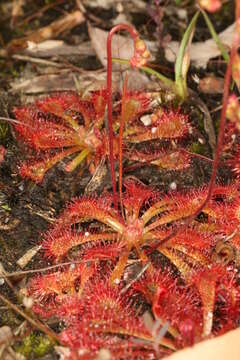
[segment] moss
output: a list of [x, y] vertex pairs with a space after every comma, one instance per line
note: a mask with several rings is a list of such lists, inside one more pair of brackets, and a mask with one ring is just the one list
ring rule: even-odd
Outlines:
[[[7, 310], [1, 311], [0, 322], [0, 327], [6, 325], [11, 327], [14, 328], [18, 326], [22, 323], [22, 319], [18, 318], [15, 313], [15, 312], [9, 309], [5, 309]], [[1, 237], [0, 240], [1, 251], [5, 252], [3, 241], [4, 241]], [[7, 297], [8, 295], [8, 293], [4, 293], [6, 294]], [[3, 248], [3, 251], [2, 250]]]
[[21, 343], [21, 344], [16, 347], [16, 351], [22, 354], [28, 358], [28, 359], [33, 358], [37, 358], [43, 356], [51, 351], [53, 344], [49, 338], [47, 336], [43, 335], [37, 335], [33, 333], [24, 338]]
[[9, 126], [7, 122], [0, 121], [0, 140], [4, 140], [8, 132], [9, 128]]
[[197, 154], [206, 155], [206, 148], [205, 144], [202, 144], [198, 142], [193, 142], [191, 145], [190, 151]]
[[8, 204], [2, 204], [4, 205], [0, 205], [0, 207], [6, 211], [11, 212], [11, 209]]

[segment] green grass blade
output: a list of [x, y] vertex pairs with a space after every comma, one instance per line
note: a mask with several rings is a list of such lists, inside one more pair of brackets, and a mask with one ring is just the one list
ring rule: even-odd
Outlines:
[[184, 58], [186, 51], [188, 45], [195, 27], [195, 25], [199, 15], [199, 12], [197, 12], [192, 19], [189, 25], [184, 34], [183, 38], [181, 42], [176, 61], [175, 68], [175, 81], [178, 93], [182, 99], [186, 97], [187, 88], [186, 81], [186, 74], [183, 79], [182, 71]]
[[[144, 72], [155, 76], [167, 86], [173, 88], [175, 87], [174, 81], [166, 77], [160, 73], [155, 70], [151, 68], [146, 66], [142, 66], [141, 68], [140, 66], [140, 70], [144, 71]], [[113, 58], [112, 60], [117, 63], [126, 65], [130, 65], [130, 61], [126, 59]]]
[[227, 51], [220, 39], [214, 28], [214, 27], [209, 17], [205, 11], [201, 9], [201, 12], [203, 16], [211, 34], [211, 35], [215, 42], [224, 59], [227, 63], [229, 60], [229, 56]]

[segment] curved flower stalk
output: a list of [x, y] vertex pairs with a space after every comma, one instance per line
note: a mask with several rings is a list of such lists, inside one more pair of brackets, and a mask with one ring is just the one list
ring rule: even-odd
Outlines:
[[228, 106], [230, 87], [231, 80], [232, 76], [232, 68], [234, 59], [237, 53], [237, 50], [240, 44], [240, 33], [239, 29], [240, 15], [240, 10], [239, 3], [240, 2], [236, 1], [235, 9], [236, 25], [236, 30], [234, 36], [233, 43], [231, 49], [229, 60], [226, 71], [225, 76], [223, 96], [219, 128], [218, 137], [215, 155], [214, 160], [212, 166], [212, 171], [211, 176], [208, 187], [208, 191], [205, 198], [196, 210], [190, 215], [185, 217], [182, 227], [177, 230], [173, 231], [162, 240], [162, 244], [167, 242], [173, 237], [182, 229], [187, 227], [203, 210], [208, 204], [212, 196], [216, 185], [216, 181], [217, 173], [221, 155], [223, 148], [223, 142], [225, 133], [227, 112]]
[[[168, 78], [162, 74], [147, 66], [143, 66], [146, 64], [145, 59], [141, 62], [141, 69], [145, 72], [152, 75], [156, 76], [158, 79], [175, 93], [181, 101], [185, 100], [188, 96], [187, 81], [187, 76], [190, 63], [189, 49], [192, 39], [194, 33], [195, 27], [199, 15], [198, 11], [193, 17], [185, 32], [182, 40], [180, 46], [177, 56], [175, 64], [175, 81]], [[132, 62], [135, 63], [132, 59], [130, 61], [125, 59], [116, 59], [115, 57], [114, 61], [119, 63], [132, 65]]]
[[131, 66], [136, 67], [140, 67], [146, 64], [147, 61], [150, 56], [150, 54], [146, 47], [144, 41], [140, 39], [138, 32], [130, 25], [126, 24], [118, 24], [112, 28], [108, 34], [107, 41], [107, 83], [108, 103], [107, 101], [108, 109], [108, 123], [109, 145], [109, 154], [111, 173], [112, 178], [113, 194], [114, 207], [117, 209], [117, 202], [116, 183], [114, 167], [114, 163], [113, 144], [114, 140], [113, 131], [112, 108], [112, 51], [111, 47], [112, 43], [112, 38], [115, 33], [121, 30], [127, 30], [132, 38], [134, 43], [134, 53], [130, 60]]

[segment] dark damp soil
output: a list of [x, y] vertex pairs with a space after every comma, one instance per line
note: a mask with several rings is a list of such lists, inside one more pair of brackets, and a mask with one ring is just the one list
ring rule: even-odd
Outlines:
[[[13, 127], [7, 122], [0, 120], [0, 145], [5, 146], [6, 152], [4, 160], [0, 165], [0, 261], [7, 272], [21, 271], [16, 262], [31, 248], [40, 243], [41, 235], [47, 230], [66, 204], [74, 197], [82, 195], [91, 177], [87, 169], [77, 170], [72, 173], [65, 173], [63, 162], [51, 169], [47, 174], [42, 183], [38, 184], [22, 179], [18, 173], [18, 165], [26, 156], [29, 151], [22, 142], [17, 140]], [[0, 22], [0, 46], [5, 47], [11, 40], [25, 35], [27, 31], [33, 31], [54, 21], [59, 15], [75, 9], [75, 1], [61, 1], [54, 5], [54, 1], [26, 1], [22, 11], [21, 23], [10, 28], [10, 13], [6, 11]], [[182, 106], [184, 111], [190, 114], [190, 118], [197, 131], [192, 138], [192, 150], [212, 159], [213, 152], [204, 123], [206, 114], [195, 98], [199, 98], [210, 112], [221, 104], [221, 95], [209, 95], [199, 94], [193, 76], [197, 75], [201, 78], [210, 73], [216, 76], [224, 76], [225, 64], [210, 61], [206, 70], [191, 68], [189, 74], [189, 85], [195, 93], [192, 99]], [[126, 175], [136, 177], [146, 184], [150, 184], [165, 192], [170, 191], [172, 184], [176, 183], [178, 190], [201, 186], [208, 183], [211, 172], [211, 167], [208, 162], [195, 158], [189, 170], [182, 172], [173, 172], [160, 170], [153, 166], [133, 166]], [[10, 90], [10, 83], [16, 78], [20, 78], [28, 65], [25, 61], [17, 60], [10, 56], [6, 57], [0, 57], [0, 116], [13, 118], [13, 108], [21, 103], [23, 98], [21, 93], [13, 95]], [[126, 18], [133, 23], [146, 39], [156, 40], [156, 24], [147, 12], [137, 12], [130, 0], [127, 10]], [[113, 20], [117, 14], [115, 6], [105, 9], [98, 7], [94, 8], [87, 4], [86, 9], [86, 16], [89, 22], [103, 29], [107, 30], [111, 28]], [[176, 5], [175, 1], [170, 1], [170, 5], [163, 19], [163, 35], [170, 35], [173, 40], [181, 40], [185, 27], [184, 22], [179, 32], [179, 24], [175, 21]], [[233, 1], [228, 1], [221, 12], [211, 16], [217, 32], [221, 31], [233, 22]], [[69, 44], [73, 43], [77, 35], [79, 41], [89, 40], [86, 22], [58, 37]], [[17, 328], [23, 320], [11, 310], [0, 304], [0, 326], [7, 325]], [[102, 66], [96, 56], [74, 57], [73, 65], [88, 70], [97, 70]], [[23, 270], [41, 268], [49, 264], [39, 251]], [[197, 25], [196, 40], [201, 41], [209, 38], [209, 33], [204, 22], [200, 20]], [[173, 65], [164, 60], [162, 49], [160, 47], [156, 62], [167, 69], [166, 76], [173, 73]], [[1, 293], [13, 302], [19, 305], [19, 300], [6, 283], [1, 286]], [[100, 194], [104, 189], [111, 190], [111, 180], [109, 171], [96, 190]], [[231, 175], [227, 168], [222, 168], [219, 172], [219, 178], [221, 182], [226, 183], [230, 181]], [[37, 16], [27, 24], [24, 20], [51, 3], [53, 4], [42, 16]], [[21, 276], [12, 279], [12, 285], [18, 287], [22, 286], [21, 282], [26, 283], [28, 278]], [[185, 9], [190, 20], [196, 8], [188, 0]], [[211, 125], [216, 133], [218, 125], [219, 112], [214, 112]], [[0, 1], [0, 14], [2, 6], [7, 6], [8, 1]], [[27, 359], [35, 358], [36, 354], [31, 353]], [[52, 355], [41, 359], [55, 359]], [[123, 164], [127, 167], [133, 164]]]

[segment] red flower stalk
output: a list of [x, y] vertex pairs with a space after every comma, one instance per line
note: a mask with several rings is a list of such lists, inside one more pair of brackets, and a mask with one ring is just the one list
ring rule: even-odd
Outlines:
[[214, 159], [212, 167], [212, 171], [207, 193], [205, 198], [199, 206], [191, 215], [187, 215], [184, 220], [185, 220], [181, 227], [174, 231], [161, 240], [162, 244], [168, 241], [177, 234], [177, 232], [186, 227], [198, 216], [207, 205], [211, 199], [216, 181], [217, 172], [221, 155], [223, 144], [225, 129], [227, 109], [229, 97], [229, 90], [231, 81], [233, 60], [237, 52], [240, 42], [240, 37], [238, 33], [239, 28], [240, 14], [240, 9], [238, 2], [240, 2], [236, 1], [236, 33], [234, 37], [226, 72], [225, 75], [224, 87], [222, 105], [219, 128], [217, 145]]
[[125, 24], [118, 24], [112, 28], [108, 34], [107, 43], [107, 81], [108, 103], [108, 121], [109, 143], [109, 153], [111, 173], [112, 178], [114, 207], [117, 209], [117, 204], [116, 183], [114, 167], [113, 148], [113, 132], [112, 109], [112, 51], [111, 46], [112, 42], [112, 38], [115, 33], [120, 30], [127, 30], [130, 34], [133, 40], [134, 44], [134, 54], [130, 60], [131, 65], [135, 67], [139, 67], [144, 66], [146, 62], [150, 55], [147, 49], [145, 44], [139, 37], [138, 33], [131, 25]]

